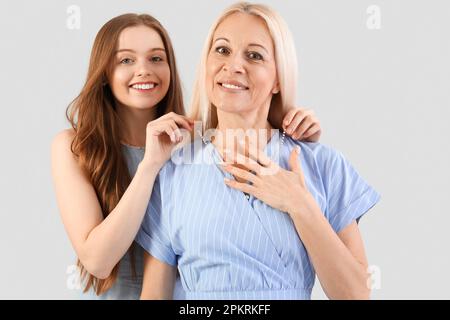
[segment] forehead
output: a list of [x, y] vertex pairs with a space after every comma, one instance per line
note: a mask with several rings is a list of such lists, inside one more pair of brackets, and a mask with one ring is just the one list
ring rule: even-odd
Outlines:
[[154, 48], [165, 48], [162, 40], [158, 33], [153, 29], [143, 25], [125, 28], [120, 34], [117, 45], [117, 50], [124, 49], [131, 49], [138, 52], [143, 51], [147, 51]]
[[265, 45], [270, 48], [272, 45], [272, 39], [265, 21], [261, 18], [254, 15], [243, 13], [233, 13], [222, 21], [218, 26], [214, 34], [213, 41], [217, 38], [222, 37], [229, 39], [232, 43], [234, 41], [243, 42], [257, 42]]

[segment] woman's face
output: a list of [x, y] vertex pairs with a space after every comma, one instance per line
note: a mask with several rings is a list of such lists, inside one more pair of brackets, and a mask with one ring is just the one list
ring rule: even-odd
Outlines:
[[214, 33], [212, 45], [207, 60], [206, 73], [207, 91], [208, 97], [212, 104], [224, 112], [243, 113], [256, 110], [265, 107], [269, 108], [273, 93], [279, 92], [276, 70], [273, 42], [265, 22], [261, 18], [248, 14], [234, 13], [221, 22]]
[[113, 62], [111, 75], [109, 78], [109, 83], [115, 97], [122, 105], [133, 108], [142, 109], [147, 109], [156, 106], [164, 97], [167, 93], [170, 81], [170, 70], [164, 46], [161, 38], [155, 30], [146, 26], [142, 26], [129, 27], [123, 30], [119, 37], [117, 49]]

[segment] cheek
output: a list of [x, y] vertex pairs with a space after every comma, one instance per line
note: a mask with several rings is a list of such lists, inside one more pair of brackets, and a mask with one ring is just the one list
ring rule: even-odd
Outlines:
[[114, 90], [123, 90], [124, 86], [128, 87], [128, 83], [130, 79], [130, 72], [122, 68], [117, 68], [113, 71], [112, 75], [111, 80], [110, 82], [113, 89]]
[[273, 86], [276, 81], [276, 74], [274, 70], [270, 69], [263, 69], [261, 70], [257, 70], [254, 74], [253, 81], [252, 81], [255, 87], [254, 93], [260, 98], [263, 98], [272, 93]]
[[170, 68], [168, 64], [167, 65], [161, 66], [160, 67], [157, 73], [157, 75], [162, 83], [162, 87], [167, 90], [170, 84], [171, 79]]
[[212, 90], [212, 89], [214, 85], [216, 76], [217, 76], [221, 69], [220, 64], [220, 62], [215, 60], [214, 58], [208, 58], [208, 60], [206, 66], [206, 85], [208, 90]]

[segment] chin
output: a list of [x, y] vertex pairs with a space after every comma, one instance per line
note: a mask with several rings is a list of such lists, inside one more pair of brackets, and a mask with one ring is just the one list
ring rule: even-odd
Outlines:
[[140, 103], [132, 102], [126, 105], [128, 106], [128, 107], [133, 109], [142, 110], [148, 110], [154, 108], [152, 107], [156, 107], [156, 104], [150, 103]]
[[219, 110], [224, 111], [222, 112], [237, 113], [250, 110], [248, 106], [238, 102], [239, 101], [228, 101], [224, 102], [222, 101], [216, 102], [218, 103], [213, 102], [213, 105]]

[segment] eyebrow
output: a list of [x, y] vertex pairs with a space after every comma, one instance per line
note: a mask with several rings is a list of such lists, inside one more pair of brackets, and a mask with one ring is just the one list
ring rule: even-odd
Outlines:
[[[131, 49], [119, 49], [118, 51], [117, 49], [115, 53], [125, 52], [129, 52], [136, 53], [136, 51]], [[161, 51], [165, 52], [165, 49], [161, 48], [153, 48], [149, 50], [146, 52]]]
[[[257, 43], [251, 43], [247, 45], [250, 46], [256, 46], [261, 48], [267, 52], [268, 53], [269, 53], [267, 49], [262, 45]], [[221, 37], [216, 39], [215, 38], [214, 43], [220, 40], [223, 40], [227, 42], [230, 42], [227, 38]]]

